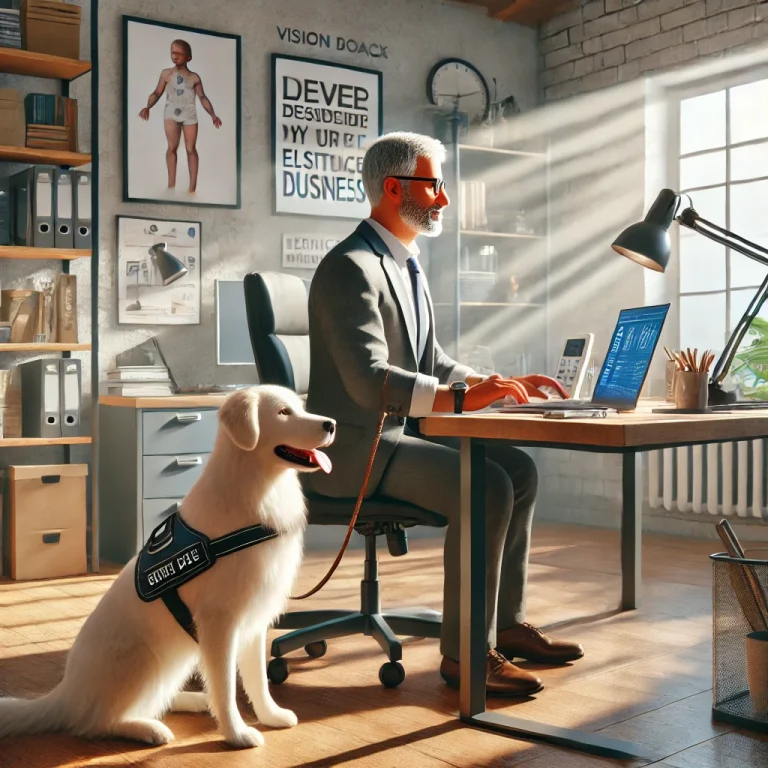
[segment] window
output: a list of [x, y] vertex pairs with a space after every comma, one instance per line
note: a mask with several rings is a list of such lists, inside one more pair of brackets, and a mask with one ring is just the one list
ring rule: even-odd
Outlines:
[[[768, 247], [768, 79], [762, 79], [683, 99], [679, 103], [679, 190], [690, 195], [694, 208], [704, 218], [758, 244]], [[680, 344], [685, 346], [720, 350], [766, 275], [766, 268], [743, 255], [732, 251], [684, 227], [676, 227], [669, 233], [678, 239], [680, 314]]]

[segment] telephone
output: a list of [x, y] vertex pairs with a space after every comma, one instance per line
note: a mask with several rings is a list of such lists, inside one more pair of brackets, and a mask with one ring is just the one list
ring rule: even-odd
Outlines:
[[554, 378], [559, 381], [568, 392], [572, 400], [580, 397], [587, 367], [591, 357], [594, 335], [589, 333], [567, 338], [558, 365], [557, 371]]

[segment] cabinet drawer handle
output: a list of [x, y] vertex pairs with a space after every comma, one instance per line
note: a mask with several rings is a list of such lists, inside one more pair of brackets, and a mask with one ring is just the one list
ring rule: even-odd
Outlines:
[[40, 477], [43, 484], [52, 484], [59, 483], [61, 479], [61, 475], [44, 475]]
[[182, 458], [176, 457], [175, 461], [177, 466], [182, 467], [190, 467], [202, 465], [202, 456], [197, 456], [195, 457], [190, 457]]
[[45, 544], [55, 544], [60, 542], [60, 535], [62, 535], [58, 532], [56, 533], [46, 533], [42, 535], [42, 542]]
[[175, 413], [175, 420], [181, 423], [187, 423], [201, 421], [202, 417], [202, 414], [198, 412], [199, 413]]

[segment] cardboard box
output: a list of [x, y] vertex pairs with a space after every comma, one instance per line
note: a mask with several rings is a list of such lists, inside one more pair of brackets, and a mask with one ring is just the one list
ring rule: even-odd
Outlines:
[[28, 51], [41, 52], [73, 59], [80, 59], [80, 37], [81, 7], [72, 4], [47, 0], [23, 0], [20, 11], [20, 20], [22, 47]]
[[23, 98], [20, 93], [12, 89], [0, 89], [0, 145], [20, 147], [25, 146], [26, 132], [26, 127]]
[[88, 470], [85, 464], [10, 466], [3, 471], [3, 550], [4, 570], [11, 579], [18, 580], [53, 578], [80, 575], [87, 572], [86, 530], [86, 479]]

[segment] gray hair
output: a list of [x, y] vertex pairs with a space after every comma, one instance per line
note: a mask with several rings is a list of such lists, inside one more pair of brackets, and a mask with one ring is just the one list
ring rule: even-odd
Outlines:
[[384, 135], [377, 139], [368, 147], [363, 161], [362, 178], [366, 194], [371, 206], [376, 206], [383, 197], [385, 178], [393, 176], [407, 176], [415, 173], [418, 156], [436, 160], [441, 163], [445, 160], [446, 152], [444, 145], [438, 140], [428, 136], [409, 132], [393, 132]]

